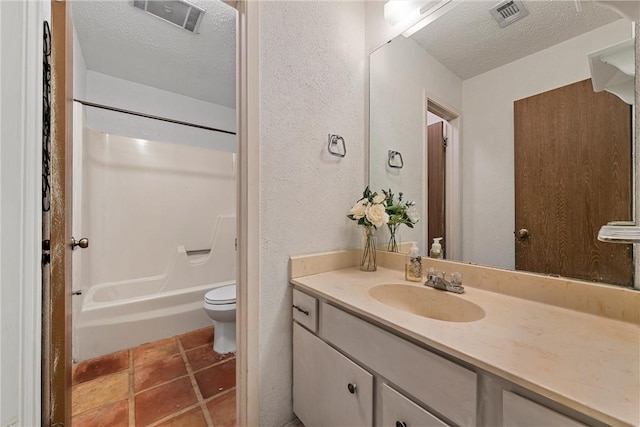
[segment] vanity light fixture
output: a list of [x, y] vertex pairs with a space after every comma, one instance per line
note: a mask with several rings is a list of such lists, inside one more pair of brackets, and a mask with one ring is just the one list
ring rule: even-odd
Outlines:
[[387, 22], [392, 25], [396, 25], [402, 22], [407, 21], [411, 18], [416, 19], [420, 16], [420, 10], [424, 1], [418, 0], [388, 0], [384, 6], [384, 17]]
[[408, 38], [450, 10], [458, 4], [458, 2], [452, 2], [452, 0], [441, 0], [437, 1], [431, 1], [425, 4], [420, 10], [420, 18], [418, 22], [413, 25], [401, 34], [406, 38]]
[[444, 13], [450, 9], [443, 9], [443, 7], [451, 2], [451, 0], [388, 0], [384, 6], [384, 18], [389, 24], [394, 26], [402, 24], [412, 25], [409, 29], [403, 32], [404, 37], [409, 37]]

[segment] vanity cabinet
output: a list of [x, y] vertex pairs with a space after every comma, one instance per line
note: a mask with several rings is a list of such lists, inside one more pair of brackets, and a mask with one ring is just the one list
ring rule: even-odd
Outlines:
[[[464, 368], [324, 302], [315, 302], [313, 297], [294, 290], [294, 303], [293, 348], [293, 402], [294, 412], [306, 426], [392, 426], [401, 427], [422, 426], [445, 427], [449, 425], [443, 419], [451, 420], [453, 425], [475, 425], [476, 407], [476, 373]], [[316, 307], [320, 313], [301, 314], [300, 308], [308, 312], [310, 307]], [[318, 320], [317, 335], [314, 323], [308, 322], [311, 317]], [[374, 407], [374, 393], [378, 396], [377, 408]], [[416, 401], [402, 394], [399, 389], [411, 395]], [[374, 425], [374, 413], [378, 415]], [[301, 301], [307, 302], [303, 308]]]
[[503, 425], [513, 427], [531, 427], [535, 426], [558, 427], [585, 427], [586, 425], [578, 422], [546, 407], [523, 397], [508, 391], [504, 390], [502, 394], [503, 410]]
[[382, 426], [397, 427], [448, 427], [448, 425], [436, 417], [432, 414], [393, 389], [387, 384], [382, 384], [381, 396], [382, 416]]
[[373, 375], [357, 365], [301, 326], [294, 323], [293, 332], [294, 363], [293, 370], [293, 407], [296, 414], [304, 423], [306, 427], [319, 426], [371, 426], [373, 418]]
[[[482, 426], [531, 427], [535, 426], [564, 427], [598, 426], [602, 425], [576, 413], [576, 417], [589, 423], [584, 424], [524, 396], [536, 396], [530, 392], [479, 370], [475, 371], [429, 350], [370, 322], [314, 297], [294, 289], [293, 362], [293, 410], [306, 427], [317, 426], [437, 427], [458, 426]], [[478, 402], [482, 402], [484, 409], [478, 409]]]
[[317, 332], [318, 320], [318, 303], [317, 299], [309, 295], [294, 289], [293, 294], [293, 319], [311, 331], [315, 333]]
[[320, 319], [320, 336], [380, 375], [393, 384], [397, 385], [433, 411], [458, 425], [476, 426], [477, 374], [406, 340], [331, 305], [322, 302], [322, 313]]

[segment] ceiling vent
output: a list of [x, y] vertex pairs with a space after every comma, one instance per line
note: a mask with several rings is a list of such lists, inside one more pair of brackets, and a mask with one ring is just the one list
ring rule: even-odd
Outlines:
[[491, 16], [497, 21], [501, 28], [503, 28], [527, 16], [529, 12], [521, 1], [517, 0], [508, 0], [499, 3], [490, 10]]
[[191, 32], [196, 33], [205, 10], [185, 1], [173, 0], [133, 0], [133, 6], [143, 10], [148, 13], [165, 21], [173, 24]]

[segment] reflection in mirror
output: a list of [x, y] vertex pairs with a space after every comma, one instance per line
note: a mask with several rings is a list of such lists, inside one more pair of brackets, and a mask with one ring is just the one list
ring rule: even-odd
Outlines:
[[[399, 36], [372, 53], [370, 57], [370, 185], [373, 190], [389, 188], [416, 202], [422, 219], [413, 229], [401, 229], [401, 242], [416, 241], [425, 255], [434, 237], [444, 237], [444, 258], [480, 264], [629, 286], [633, 285], [632, 245], [599, 243], [596, 238], [600, 227], [610, 221], [633, 221], [631, 106], [623, 101], [624, 96], [603, 91], [599, 76], [593, 78], [588, 55], [633, 39], [633, 23], [607, 8], [591, 2], [581, 2], [580, 11], [572, 1], [523, 1], [529, 14], [502, 27], [490, 13], [496, 1], [459, 1], [453, 8], [410, 37]], [[403, 153], [405, 166], [401, 169], [388, 168], [386, 155], [390, 149]], [[606, 84], [616, 86], [618, 73]]]

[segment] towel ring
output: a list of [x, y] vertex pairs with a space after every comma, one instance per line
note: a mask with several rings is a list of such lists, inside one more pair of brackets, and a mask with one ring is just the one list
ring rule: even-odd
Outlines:
[[[388, 153], [388, 166], [391, 168], [395, 168], [399, 169], [403, 168], [404, 164], [402, 154], [398, 151], [393, 150], [389, 150]], [[392, 163], [395, 159], [397, 157], [399, 157], [399, 164], [396, 164]]]
[[[344, 138], [338, 135], [333, 134], [329, 134], [328, 139], [328, 149], [329, 153], [333, 155], [341, 158], [346, 156], [346, 147], [345, 143]], [[342, 151], [336, 150], [335, 146], [339, 144], [337, 143], [340, 142], [342, 146]]]

